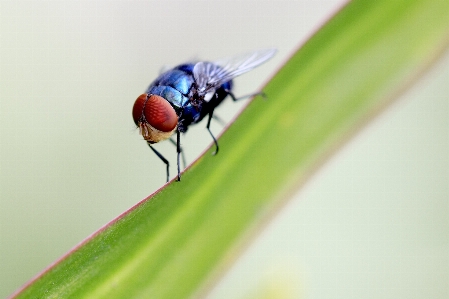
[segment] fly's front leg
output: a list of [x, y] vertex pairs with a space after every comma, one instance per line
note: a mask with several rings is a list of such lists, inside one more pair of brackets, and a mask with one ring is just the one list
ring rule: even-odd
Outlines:
[[[185, 169], [186, 167], [186, 161], [185, 154], [183, 150], [182, 146], [180, 146], [181, 154], [182, 163], [183, 167], [181, 168]], [[177, 141], [176, 141], [171, 138], [169, 140], [176, 148], [177, 146]]]
[[148, 145], [155, 154], [166, 164], [166, 180], [168, 183], [169, 179], [169, 163], [167, 159], [162, 156], [155, 148], [153, 148], [150, 142], [147, 142]]
[[180, 157], [182, 150], [180, 143], [180, 136], [181, 134], [178, 128], [177, 131], [177, 140], [176, 144], [177, 150], [177, 167], [178, 175], [177, 180], [179, 181], [181, 180], [180, 169]]

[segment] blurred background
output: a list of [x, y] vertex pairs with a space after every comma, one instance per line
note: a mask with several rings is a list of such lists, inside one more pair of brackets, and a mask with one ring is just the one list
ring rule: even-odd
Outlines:
[[[235, 95], [242, 95], [258, 91], [262, 85], [303, 42], [343, 5], [346, 1], [249, 1], [190, 1], [0, 1], [0, 298], [8, 295], [93, 232], [165, 184], [165, 166], [149, 149], [136, 129], [131, 116], [132, 105], [162, 68], [195, 59], [212, 60], [262, 48], [276, 47], [280, 52], [269, 62], [236, 80]], [[449, 94], [449, 55], [445, 55], [432, 70], [332, 157], [295, 196], [269, 225], [210, 293], [208, 298], [239, 298], [265, 290], [290, 298], [449, 298]], [[182, 142], [189, 163], [212, 143], [202, 123], [189, 129]], [[216, 111], [222, 119], [229, 121], [245, 103], [228, 101]], [[174, 176], [176, 150], [169, 142], [156, 146], [172, 163]], [[215, 121], [211, 128], [217, 135], [224, 127]]]

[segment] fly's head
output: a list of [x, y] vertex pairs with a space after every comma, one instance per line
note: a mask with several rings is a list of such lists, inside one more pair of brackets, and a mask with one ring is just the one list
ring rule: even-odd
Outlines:
[[152, 144], [169, 138], [174, 132], [178, 124], [178, 116], [173, 108], [167, 100], [160, 96], [156, 95], [142, 94], [135, 101], [132, 112], [134, 121], [144, 139]]

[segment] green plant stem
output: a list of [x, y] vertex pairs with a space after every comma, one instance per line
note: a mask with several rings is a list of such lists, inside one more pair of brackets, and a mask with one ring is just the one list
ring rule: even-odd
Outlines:
[[376, 1], [354, 0], [346, 6], [308, 41], [273, 78], [264, 89], [270, 100], [255, 99], [220, 139], [221, 151], [216, 157], [206, 154], [193, 164], [179, 183], [171, 183], [100, 231], [53, 266], [18, 293], [17, 298], [182, 298], [201, 292], [208, 283], [232, 261], [245, 242], [285, 201], [291, 191], [296, 189], [338, 146], [405, 89], [446, 50], [449, 39], [449, 2], [445, 0], [408, 0], [400, 1], [380, 0]]

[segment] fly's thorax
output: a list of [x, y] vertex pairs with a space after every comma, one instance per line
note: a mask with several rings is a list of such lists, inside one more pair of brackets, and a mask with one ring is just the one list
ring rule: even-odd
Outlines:
[[134, 121], [139, 129], [141, 134], [145, 140], [154, 143], [167, 139], [173, 134], [176, 129], [178, 122], [178, 116], [176, 112], [170, 104], [170, 103], [160, 96], [156, 95], [141, 94], [136, 100], [132, 112]]
[[146, 94], [151, 94], [160, 96], [170, 103], [172, 106], [177, 107], [182, 107], [186, 105], [189, 101], [189, 97], [185, 95], [178, 90], [170, 86], [150, 86], [147, 90]]

